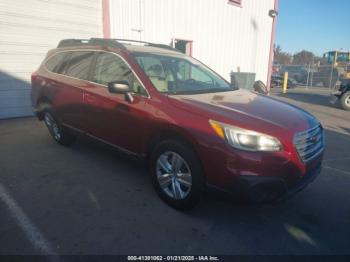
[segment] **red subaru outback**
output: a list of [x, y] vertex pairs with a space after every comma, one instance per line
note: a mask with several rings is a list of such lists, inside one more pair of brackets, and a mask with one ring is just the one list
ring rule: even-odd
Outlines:
[[300, 190], [315, 178], [320, 172], [324, 147], [324, 134], [322, 127], [315, 117], [303, 110], [270, 97], [245, 90], [236, 89], [209, 68], [198, 61], [166, 45], [122, 40], [104, 39], [76, 40], [70, 39], [61, 41], [57, 48], [50, 51], [40, 67], [32, 76], [32, 100], [34, 111], [40, 120], [44, 121], [51, 135], [59, 144], [68, 145], [74, 142], [79, 134], [84, 134], [113, 146], [128, 154], [145, 158], [148, 162], [154, 187], [163, 200], [176, 208], [185, 209], [195, 205], [206, 188], [218, 189], [254, 202], [262, 202], [283, 198]]

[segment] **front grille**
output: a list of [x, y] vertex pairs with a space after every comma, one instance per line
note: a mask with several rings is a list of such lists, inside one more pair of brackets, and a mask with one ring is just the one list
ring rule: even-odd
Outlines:
[[302, 161], [306, 162], [314, 158], [320, 154], [324, 149], [324, 135], [322, 126], [319, 125], [315, 127], [305, 131], [298, 133], [294, 136], [294, 144]]

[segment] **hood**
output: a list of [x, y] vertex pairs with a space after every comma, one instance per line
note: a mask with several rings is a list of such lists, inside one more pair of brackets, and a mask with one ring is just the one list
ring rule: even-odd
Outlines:
[[176, 106], [191, 112], [195, 112], [204, 116], [214, 118], [213, 120], [223, 121], [229, 124], [235, 124], [244, 127], [248, 126], [257, 127], [255, 130], [264, 129], [270, 130], [272, 126], [282, 129], [287, 129], [293, 131], [302, 131], [314, 126], [319, 122], [313, 116], [304, 110], [297, 107], [270, 97], [245, 90], [240, 89], [235, 91], [225, 92], [190, 95], [173, 95], [169, 96], [170, 103]]

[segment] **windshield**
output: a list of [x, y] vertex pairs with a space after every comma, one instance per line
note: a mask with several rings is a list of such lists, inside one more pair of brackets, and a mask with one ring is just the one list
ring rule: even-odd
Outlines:
[[189, 94], [204, 93], [219, 92], [232, 91], [233, 89], [230, 84], [202, 64], [195, 60], [184, 56], [177, 56], [142, 53], [135, 53], [134, 56], [137, 62], [143, 70], [158, 91], [163, 93], [174, 94]]
[[337, 58], [337, 62], [349, 62], [349, 53], [345, 53], [343, 52], [344, 53], [339, 52]]

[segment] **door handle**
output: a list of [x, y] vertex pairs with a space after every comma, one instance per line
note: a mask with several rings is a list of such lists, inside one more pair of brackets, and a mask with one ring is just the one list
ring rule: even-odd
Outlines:
[[97, 113], [101, 113], [102, 111], [98, 104], [98, 100], [95, 95], [87, 94], [89, 93], [84, 93], [83, 96], [84, 103], [88, 104], [89, 106], [89, 110], [92, 112]]

